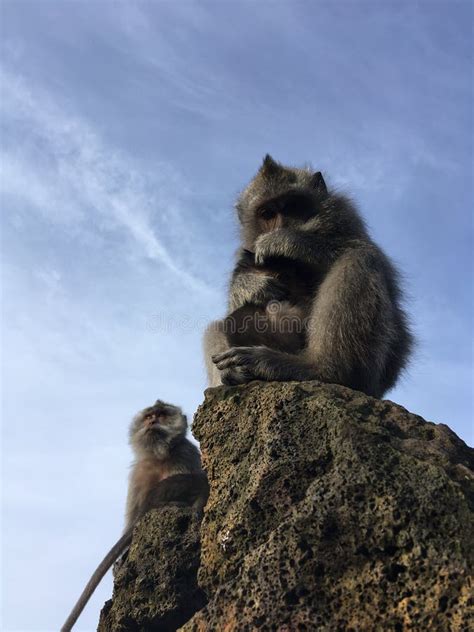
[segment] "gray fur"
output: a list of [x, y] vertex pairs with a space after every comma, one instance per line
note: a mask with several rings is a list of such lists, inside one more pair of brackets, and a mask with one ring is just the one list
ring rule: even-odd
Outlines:
[[[412, 339], [401, 303], [401, 293], [398, 273], [389, 259], [372, 240], [360, 215], [348, 199], [328, 191], [320, 173], [307, 168], [299, 169], [281, 166], [267, 155], [260, 170], [240, 196], [236, 205], [241, 227], [242, 246], [229, 290], [229, 308], [231, 312], [247, 304], [263, 305], [270, 300], [290, 300], [302, 310], [307, 341], [303, 349], [288, 353], [269, 345], [230, 346], [221, 325], [215, 324], [211, 334], [208, 329], [205, 340], [210, 385], [244, 383], [254, 379], [269, 380], [316, 380], [341, 384], [380, 397], [393, 386], [407, 362], [412, 346]], [[281, 275], [281, 260], [289, 270], [298, 265], [297, 279], [304, 278], [306, 291], [293, 292], [295, 283]], [[254, 253], [254, 266], [242, 265], [243, 252]], [[268, 273], [274, 262], [280, 262], [277, 276]], [[286, 205], [293, 199], [299, 200], [289, 213]]]
[[[187, 420], [179, 407], [157, 400], [153, 406], [144, 409], [137, 414], [132, 421], [130, 428], [130, 443], [135, 454], [136, 459], [133, 464], [129, 482], [126, 507], [126, 529], [134, 524], [149, 506], [149, 492], [148, 487], [153, 488], [153, 484], [144, 485], [141, 465], [145, 465], [150, 477], [154, 477], [159, 472], [161, 480], [179, 474], [190, 474], [202, 471], [200, 454], [198, 448], [186, 438]], [[148, 415], [163, 415], [155, 429], [150, 431], [146, 428], [145, 421]]]
[[130, 426], [130, 441], [136, 457], [129, 480], [126, 513], [126, 524], [124, 532], [97, 567], [61, 629], [61, 632], [70, 632], [85, 606], [103, 577], [115, 561], [130, 545], [134, 526], [143, 515], [151, 509], [173, 504], [192, 507], [197, 515], [201, 515], [210, 493], [206, 473], [202, 470], [200, 455], [196, 446], [186, 439], [187, 420], [179, 407], [157, 400], [153, 406], [146, 408], [136, 415]]

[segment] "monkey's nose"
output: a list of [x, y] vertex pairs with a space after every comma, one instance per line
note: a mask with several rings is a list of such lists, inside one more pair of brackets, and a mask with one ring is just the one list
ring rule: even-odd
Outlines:
[[156, 420], [156, 416], [153, 414], [149, 415], [148, 414], [145, 418], [144, 423], [146, 427], [150, 427], [154, 424]]

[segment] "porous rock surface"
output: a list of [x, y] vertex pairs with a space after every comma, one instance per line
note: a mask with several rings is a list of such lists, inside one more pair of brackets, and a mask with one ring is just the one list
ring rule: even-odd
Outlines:
[[175, 631], [206, 603], [205, 595], [197, 585], [197, 570], [199, 562], [199, 521], [189, 508], [172, 506], [149, 512], [139, 523], [135, 529], [131, 546], [128, 552], [116, 565], [114, 571], [114, 595], [103, 607], [98, 628], [98, 632], [133, 632], [157, 630], [164, 632]]
[[473, 452], [447, 426], [430, 423], [391, 402], [377, 400], [342, 387], [311, 382], [295, 383], [253, 383], [245, 386], [208, 389], [194, 420], [193, 432], [199, 440], [212, 489], [201, 528], [201, 556], [199, 565], [198, 530], [189, 513], [187, 525], [177, 526], [184, 510], [170, 509], [169, 515], [153, 511], [139, 525], [127, 560], [116, 578], [113, 602], [105, 606], [99, 628], [103, 632], [181, 630], [188, 632], [274, 631], [287, 632], [302, 630], [321, 632], [352, 631], [465, 631], [472, 630], [471, 576], [474, 550], [474, 497]]
[[473, 630], [470, 579], [474, 552], [473, 489], [473, 453], [447, 426], [431, 424], [388, 401], [380, 401], [342, 387], [312, 383], [255, 383], [242, 387], [223, 387], [208, 390], [192, 427], [200, 442], [212, 489], [201, 530], [201, 562], [198, 579], [210, 602], [181, 629], [187, 631], [275, 630], [288, 632], [303, 630], [335, 631], [404, 630], [425, 631]]

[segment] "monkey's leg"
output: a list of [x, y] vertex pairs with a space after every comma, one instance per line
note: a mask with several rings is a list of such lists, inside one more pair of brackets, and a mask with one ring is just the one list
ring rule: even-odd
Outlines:
[[391, 349], [398, 335], [394, 317], [394, 309], [388, 290], [380, 255], [371, 249], [348, 252], [335, 263], [318, 290], [318, 294], [312, 306], [308, 324], [307, 344], [304, 353], [305, 359], [316, 366], [322, 381], [341, 384], [376, 397], [382, 396], [384, 390], [382, 383]]
[[146, 498], [146, 504], [151, 508], [155, 508], [172, 505], [179, 506], [190, 506], [198, 512], [202, 510], [206, 504], [209, 494], [209, 486], [206, 473], [197, 471], [188, 473], [174, 474], [164, 479], [153, 489], [149, 493]]
[[229, 347], [226, 336], [224, 332], [224, 320], [212, 322], [205, 331], [203, 343], [204, 343], [204, 351], [208, 383], [210, 387], [218, 386], [223, 384], [221, 377], [221, 373], [215, 364], [212, 360], [212, 356], [220, 354], [229, 349]]

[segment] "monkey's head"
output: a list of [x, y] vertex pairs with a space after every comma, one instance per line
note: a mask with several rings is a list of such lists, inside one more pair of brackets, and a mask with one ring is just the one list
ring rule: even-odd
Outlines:
[[136, 454], [143, 457], [148, 453], [152, 456], [162, 458], [168, 454], [170, 448], [178, 441], [184, 438], [187, 430], [187, 419], [179, 407], [157, 400], [154, 405], [144, 409], [133, 418], [130, 428], [130, 443]]
[[283, 166], [275, 161], [267, 153], [258, 172], [240, 196], [237, 202], [236, 206], [241, 227], [244, 247], [252, 251], [257, 237], [262, 234], [279, 228], [292, 227], [298, 227], [316, 215], [321, 204], [329, 195], [322, 174], [307, 168], [295, 168]]

